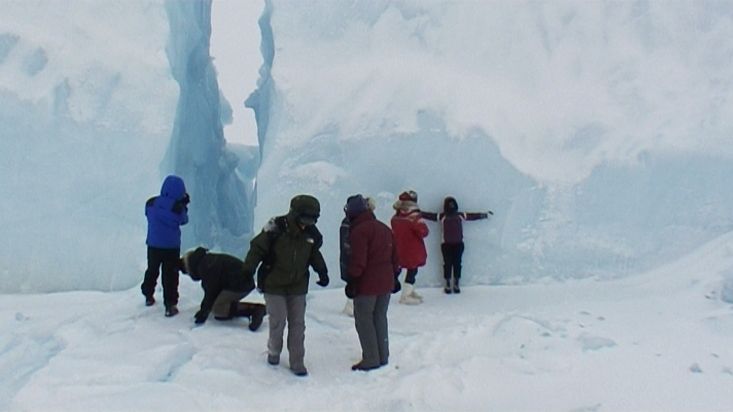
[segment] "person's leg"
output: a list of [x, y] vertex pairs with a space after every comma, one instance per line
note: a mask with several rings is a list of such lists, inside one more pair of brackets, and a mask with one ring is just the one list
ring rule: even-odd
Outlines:
[[305, 324], [306, 294], [300, 295], [286, 296], [288, 330], [287, 345], [289, 354], [290, 368], [297, 375], [302, 376], [307, 374], [304, 362], [305, 349], [304, 345], [305, 333]]
[[269, 336], [267, 345], [268, 349], [268, 363], [273, 364], [278, 364], [283, 345], [283, 334], [286, 322], [287, 311], [286, 300], [285, 296], [264, 293], [264, 297], [266, 302], [266, 308], [269, 319]]
[[408, 269], [405, 278], [405, 282], [402, 288], [402, 293], [399, 302], [403, 304], [411, 305], [415, 305], [420, 304], [422, 300], [414, 296], [414, 288], [415, 278], [417, 273], [417, 269]]
[[155, 301], [153, 297], [159, 274], [159, 268], [163, 260], [163, 255], [158, 248], [148, 247], [147, 250], [147, 268], [144, 275], [144, 279], [141, 285], [141, 292], [146, 298], [146, 305], [151, 306]]
[[418, 271], [417, 267], [412, 269], [408, 269], [406, 275], [405, 279], [405, 283], [414, 285], [414, 284], [416, 280], [416, 276]]
[[415, 269], [410, 269], [408, 270], [408, 274], [406, 278], [406, 282], [412, 285], [410, 296], [416, 299], [421, 303], [423, 301], [423, 297], [419, 294], [417, 293], [416, 288], [414, 285], [416, 281], [416, 277], [418, 272], [418, 268], [413, 268]]
[[164, 256], [162, 264], [162, 281], [164, 296], [164, 303], [167, 309], [177, 305], [179, 298], [178, 290], [179, 280], [179, 269], [180, 249], [163, 249], [164, 253]]
[[388, 363], [389, 355], [388, 326], [387, 312], [388, 310], [390, 299], [390, 294], [377, 296], [374, 311], [374, 321], [379, 355], [380, 365], [385, 365]]
[[459, 283], [461, 277], [462, 267], [462, 257], [465, 247], [463, 242], [459, 243], [461, 244], [456, 245], [456, 249], [454, 253], [453, 264], [453, 268], [455, 279], [454, 278], [453, 293], [460, 293], [460, 288]]
[[233, 312], [233, 316], [242, 317], [249, 317], [250, 319], [249, 329], [252, 331], [256, 331], [260, 326], [266, 313], [266, 309], [265, 305], [257, 303], [237, 302], [235, 304], [235, 309]]
[[450, 294], [452, 291], [451, 285], [452, 269], [451, 254], [450, 245], [445, 243], [441, 243], [441, 250], [443, 258], [443, 274], [445, 283], [444, 290], [445, 293]]
[[375, 368], [380, 365], [380, 359], [379, 346], [375, 324], [375, 308], [377, 300], [377, 296], [356, 296], [354, 299], [354, 312], [355, 326], [359, 339], [362, 350], [362, 357], [360, 362], [351, 367], [355, 370], [366, 370]]
[[226, 290], [222, 290], [216, 298], [212, 307], [212, 312], [216, 320], [228, 320], [233, 318], [236, 314], [237, 308], [237, 304], [241, 298], [247, 295], [246, 294], [238, 291]]

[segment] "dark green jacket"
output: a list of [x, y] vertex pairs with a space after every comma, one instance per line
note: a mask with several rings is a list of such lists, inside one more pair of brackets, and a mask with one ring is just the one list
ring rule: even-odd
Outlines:
[[309, 265], [319, 274], [327, 274], [327, 268], [320, 250], [322, 243], [322, 238], [315, 225], [302, 230], [295, 222], [294, 216], [289, 213], [283, 221], [286, 227], [282, 229], [276, 222], [276, 218], [271, 219], [259, 234], [251, 240], [250, 247], [244, 262], [244, 269], [246, 274], [254, 274], [259, 265], [258, 280], [258, 288], [265, 293], [280, 295], [299, 295], [307, 293], [309, 282]]

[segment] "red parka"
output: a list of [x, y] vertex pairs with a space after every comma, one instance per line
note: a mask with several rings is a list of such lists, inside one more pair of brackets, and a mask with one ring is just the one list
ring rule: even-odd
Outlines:
[[429, 234], [428, 228], [421, 216], [420, 210], [415, 208], [411, 210], [406, 210], [402, 209], [398, 210], [391, 220], [391, 224], [397, 248], [399, 259], [399, 263], [402, 268], [413, 269], [423, 266], [426, 262], [427, 254], [423, 239]]
[[371, 211], [365, 211], [352, 220], [349, 237], [351, 248], [351, 253], [348, 265], [348, 274], [355, 284], [356, 295], [382, 295], [391, 293], [394, 286], [394, 275], [399, 269], [396, 250], [392, 232], [388, 226], [378, 220]]

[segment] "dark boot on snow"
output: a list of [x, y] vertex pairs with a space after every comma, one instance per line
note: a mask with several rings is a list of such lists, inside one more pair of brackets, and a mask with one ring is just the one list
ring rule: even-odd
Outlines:
[[453, 293], [452, 292], [451, 281], [450, 279], [445, 279], [445, 282], [444, 293], [449, 294]]
[[171, 305], [166, 307], [165, 314], [166, 317], [172, 317], [178, 314], [180, 312], [179, 311], [176, 305]]

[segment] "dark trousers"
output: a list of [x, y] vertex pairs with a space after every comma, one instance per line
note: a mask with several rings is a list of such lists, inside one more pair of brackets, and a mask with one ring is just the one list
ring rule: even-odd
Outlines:
[[166, 307], [177, 305], [179, 297], [178, 291], [179, 279], [179, 270], [180, 248], [166, 249], [151, 247], [149, 246], [147, 252], [147, 268], [141, 288], [142, 294], [146, 296], [154, 296], [159, 270], [162, 264], [162, 280], [164, 303]]
[[354, 299], [354, 312], [355, 326], [359, 339], [362, 350], [362, 365], [369, 367], [375, 367], [388, 364], [389, 354], [388, 329], [387, 313], [390, 299], [390, 294], [374, 296], [356, 296]]
[[452, 276], [457, 280], [461, 278], [461, 269], [462, 255], [464, 251], [464, 242], [453, 244], [442, 243], [441, 247], [444, 263], [444, 277], [446, 280], [450, 280]]
[[414, 268], [412, 269], [408, 269], [406, 273], [405, 279], [405, 283], [411, 284], [415, 285], [414, 284], [416, 280], [416, 276], [418, 272], [418, 268]]

